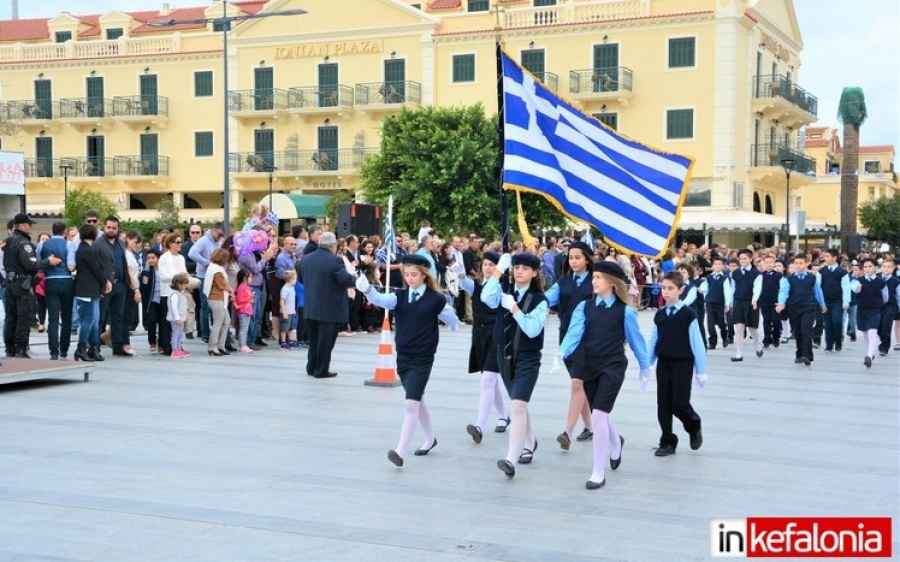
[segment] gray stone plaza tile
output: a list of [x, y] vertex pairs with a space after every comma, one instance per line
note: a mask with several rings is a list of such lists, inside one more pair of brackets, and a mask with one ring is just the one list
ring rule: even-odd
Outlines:
[[[521, 466], [511, 482], [494, 465], [506, 453], [507, 435], [493, 433], [493, 418], [480, 446], [473, 444], [464, 427], [475, 420], [479, 388], [478, 376], [466, 373], [470, 329], [464, 325], [456, 334], [444, 329], [427, 395], [439, 444], [427, 457], [408, 456], [403, 470], [387, 462], [386, 451], [395, 445], [403, 414], [403, 389], [363, 386], [374, 372], [379, 335], [339, 338], [333, 364], [339, 378], [315, 381], [304, 374], [305, 352], [268, 349], [250, 356], [208, 357], [198, 339], [187, 343], [193, 357], [178, 361], [149, 354], [140, 334], [132, 339], [141, 356], [131, 359], [111, 358], [97, 366], [90, 382], [21, 383], [0, 388], [0, 561], [396, 561], [504, 560], [508, 561], [705, 560], [709, 555], [709, 518], [789, 515], [895, 516], [899, 511], [900, 355], [878, 358], [870, 371], [862, 366], [862, 343], [847, 343], [842, 354], [817, 353], [812, 368], [794, 366], [792, 344], [731, 364], [732, 348], [709, 352], [710, 386], [694, 392], [693, 404], [703, 419], [704, 447], [692, 452], [676, 420], [682, 443], [675, 456], [659, 459], [652, 455], [658, 437], [654, 384], [641, 393], [634, 359], [612, 416], [626, 442], [621, 469], [607, 472], [607, 487], [590, 493], [583, 488], [592, 463], [590, 443], [574, 443], [569, 452], [560, 451], [554, 438], [564, 427], [569, 394], [568, 375], [550, 372], [556, 339], [556, 317], [548, 323], [543, 369], [530, 407], [540, 446], [531, 466]], [[46, 336], [34, 335], [32, 346], [38, 356], [46, 355]], [[640, 313], [642, 328], [649, 334], [652, 312]], [[894, 553], [900, 534], [894, 521]]]

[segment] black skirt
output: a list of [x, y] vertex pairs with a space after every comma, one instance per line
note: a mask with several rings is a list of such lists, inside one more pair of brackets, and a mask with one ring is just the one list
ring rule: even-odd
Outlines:
[[474, 324], [472, 332], [472, 339], [469, 357], [469, 373], [492, 372], [499, 373], [499, 368], [497, 360], [497, 354], [493, 339], [493, 335], [494, 323], [483, 325]]

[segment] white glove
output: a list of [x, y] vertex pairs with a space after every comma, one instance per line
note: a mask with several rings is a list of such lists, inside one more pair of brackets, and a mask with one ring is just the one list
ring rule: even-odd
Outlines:
[[506, 273], [509, 269], [511, 265], [511, 257], [507, 252], [500, 257], [495, 269], [501, 273], [501, 274]]
[[356, 280], [355, 285], [360, 292], [364, 294], [370, 290], [371, 286], [367, 279], [364, 275], [360, 275]]
[[554, 356], [554, 360], [552, 370], [551, 368], [551, 373], [556, 373], [562, 370], [564, 366], [564, 359], [562, 353], [556, 353]]
[[641, 369], [639, 375], [639, 382], [641, 390], [644, 391], [648, 383], [651, 373], [651, 369]]
[[696, 373], [695, 376], [695, 382], [700, 389], [704, 388], [708, 381], [708, 375], [705, 373]]
[[514, 296], [510, 294], [503, 294], [501, 298], [501, 306], [507, 310], [511, 310], [514, 305], [518, 304]]

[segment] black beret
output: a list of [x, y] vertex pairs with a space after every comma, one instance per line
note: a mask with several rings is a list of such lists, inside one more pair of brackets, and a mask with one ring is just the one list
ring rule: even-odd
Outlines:
[[485, 251], [482, 257], [483, 260], [488, 260], [496, 265], [499, 261], [500, 257], [500, 254], [496, 252], [488, 250], [489, 251]]
[[412, 265], [421, 266], [430, 270], [431, 266], [431, 262], [423, 256], [416, 254], [408, 254], [402, 257], [401, 262], [404, 265]]
[[537, 256], [527, 252], [513, 254], [511, 262], [512, 266], [523, 265], [531, 268], [535, 270], [540, 270], [541, 262]]
[[620, 265], [616, 262], [604, 260], [600, 260], [593, 264], [592, 269], [593, 272], [599, 272], [611, 275], [619, 278], [624, 281], [628, 281], [626, 274]]
[[569, 252], [573, 249], [579, 249], [583, 251], [585, 255], [590, 257], [594, 256], [594, 253], [586, 243], [578, 241], [571, 243], [569, 247]]

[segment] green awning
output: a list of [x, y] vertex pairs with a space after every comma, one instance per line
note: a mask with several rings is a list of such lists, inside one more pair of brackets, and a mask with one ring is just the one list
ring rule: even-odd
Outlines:
[[[278, 216], [280, 220], [303, 219], [316, 219], [325, 217], [325, 206], [332, 197], [323, 195], [291, 194], [279, 194], [277, 193], [272, 195], [272, 209]], [[260, 200], [260, 204], [269, 205], [269, 196], [267, 195]]]

